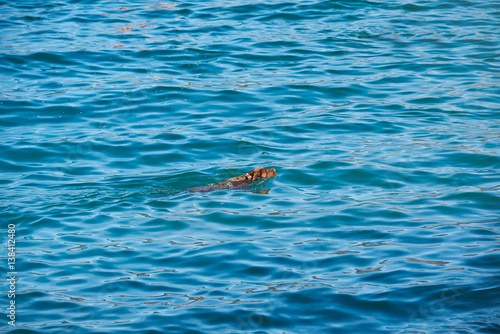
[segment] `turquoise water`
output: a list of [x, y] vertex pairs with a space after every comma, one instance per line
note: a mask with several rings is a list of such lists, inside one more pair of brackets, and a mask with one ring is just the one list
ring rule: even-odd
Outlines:
[[[288, 2], [282, 0], [171, 2], [147, 1], [0, 1], [0, 146], [0, 206], [2, 229], [0, 331], [27, 333], [500, 333], [500, 264], [500, 113], [499, 58], [500, 5], [499, 1], [329, 1], [323, 0]], [[244, 190], [187, 193], [186, 188], [213, 184], [257, 167], [276, 168], [278, 175]], [[8, 224], [16, 225], [16, 327], [8, 325], [7, 241]]]

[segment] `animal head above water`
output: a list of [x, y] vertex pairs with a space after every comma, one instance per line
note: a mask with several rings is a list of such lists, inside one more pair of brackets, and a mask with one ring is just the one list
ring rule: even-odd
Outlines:
[[255, 181], [262, 178], [267, 178], [272, 177], [276, 175], [276, 171], [274, 168], [270, 169], [261, 168], [257, 168], [251, 171], [244, 175], [248, 175], [250, 177], [251, 181]]
[[204, 186], [187, 189], [187, 191], [192, 192], [206, 192], [214, 190], [223, 189], [239, 188], [242, 189], [248, 188], [249, 184], [260, 179], [272, 177], [276, 175], [276, 170], [274, 169], [257, 168], [245, 174], [230, 178], [226, 180], [210, 186]]

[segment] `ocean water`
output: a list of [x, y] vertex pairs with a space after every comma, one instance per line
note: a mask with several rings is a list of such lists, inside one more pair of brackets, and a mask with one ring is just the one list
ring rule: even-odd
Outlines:
[[[0, 2], [0, 212], [2, 225], [0, 331], [16, 333], [308, 333], [500, 333], [500, 59], [500, 1], [471, 0], [416, 1], [318, 0], [287, 2], [282, 0], [144, 1], [27, 0]], [[186, 188], [213, 184], [258, 167], [276, 168], [278, 176], [252, 184], [250, 189], [189, 193]], [[8, 227], [15, 231], [15, 265], [8, 268]], [[16, 272], [15, 297], [9, 297], [9, 272]], [[9, 302], [15, 301], [15, 326], [9, 323]]]

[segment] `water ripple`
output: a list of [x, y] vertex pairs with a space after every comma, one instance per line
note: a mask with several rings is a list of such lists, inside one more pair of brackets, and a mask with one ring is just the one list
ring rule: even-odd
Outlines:
[[[257, 333], [357, 333], [370, 328], [372, 333], [458, 332], [497, 333], [499, 216], [499, 114], [497, 5], [482, 1], [303, 1], [296, 3], [274, 0], [265, 2], [213, 0], [201, 3], [69, 2], [18, 3], [1, 1], [3, 15], [0, 21], [0, 129], [1, 211], [5, 227], [15, 223], [17, 260], [16, 329], [2, 321], [0, 329], [17, 333]], [[217, 183], [260, 166], [277, 168], [278, 176], [242, 190], [189, 193], [185, 189]], [[8, 292], [6, 280], [0, 284]]]

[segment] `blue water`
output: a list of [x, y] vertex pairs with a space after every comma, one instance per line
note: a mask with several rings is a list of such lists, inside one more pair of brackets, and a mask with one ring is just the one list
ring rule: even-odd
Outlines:
[[[500, 333], [500, 58], [500, 2], [479, 0], [401, 1], [328, 0], [206, 1], [43, 1], [0, 1], [0, 159], [1, 269], [0, 330], [15, 333], [429, 333]], [[249, 190], [222, 190], [209, 193], [185, 193], [186, 188], [213, 184], [258, 167], [277, 168], [277, 177], [252, 184]], [[16, 226], [16, 326], [8, 325], [7, 241], [9, 223]]]

